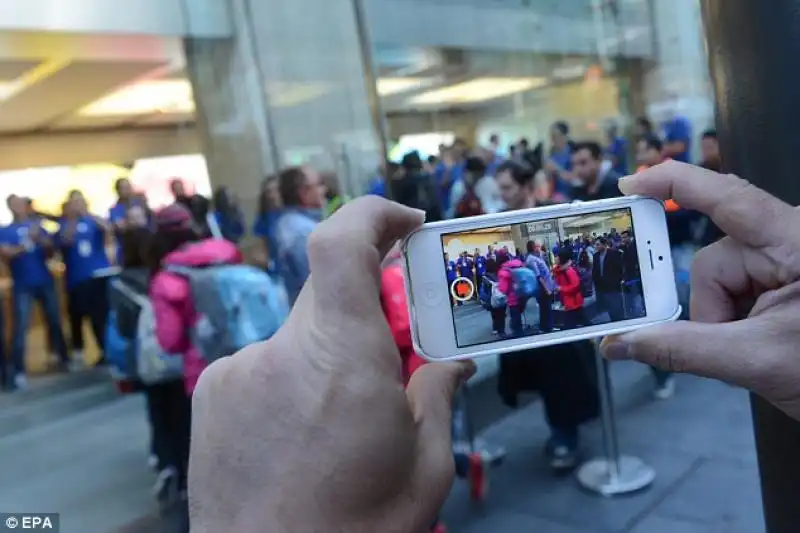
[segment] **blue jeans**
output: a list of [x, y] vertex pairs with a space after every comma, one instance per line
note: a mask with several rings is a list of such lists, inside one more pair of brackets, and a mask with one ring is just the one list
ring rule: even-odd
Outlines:
[[41, 306], [46, 323], [52, 349], [56, 350], [62, 361], [67, 363], [68, 359], [67, 349], [61, 325], [59, 302], [54, 283], [52, 282], [36, 287], [23, 287], [15, 285], [13, 289], [13, 299], [14, 323], [12, 341], [12, 361], [14, 373], [24, 373], [24, 364], [26, 337], [29, 328], [31, 315], [34, 301], [38, 301]]

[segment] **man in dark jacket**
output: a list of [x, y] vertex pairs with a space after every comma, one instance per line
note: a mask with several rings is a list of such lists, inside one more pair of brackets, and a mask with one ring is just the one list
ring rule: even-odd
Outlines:
[[602, 237], [597, 240], [596, 247], [596, 252], [594, 256], [592, 277], [596, 289], [598, 305], [600, 309], [608, 313], [612, 322], [625, 319], [622, 294], [624, 274], [624, 267], [622, 253], [612, 248], [606, 238]]
[[[545, 447], [550, 466], [557, 471], [572, 469], [579, 464], [579, 426], [597, 417], [599, 413], [598, 391], [593, 346], [588, 340], [502, 355], [500, 359], [499, 393], [505, 404], [511, 407], [518, 407], [518, 393], [535, 390], [542, 399], [545, 415], [551, 434]], [[497, 174], [498, 185], [504, 201], [510, 210], [524, 209], [536, 206], [532, 186], [533, 178], [537, 168], [531, 168], [527, 164], [508, 161], [499, 166]], [[498, 252], [498, 262], [502, 255]]]

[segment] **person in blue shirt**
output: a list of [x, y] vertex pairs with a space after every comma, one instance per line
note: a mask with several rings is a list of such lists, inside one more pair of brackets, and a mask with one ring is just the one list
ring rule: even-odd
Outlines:
[[608, 127], [607, 134], [607, 145], [605, 149], [606, 154], [606, 158], [610, 161], [612, 170], [623, 176], [628, 174], [627, 149], [627, 143], [624, 137], [620, 136], [618, 132], [618, 125], [612, 124]]
[[150, 214], [146, 203], [140, 196], [136, 194], [130, 182], [127, 178], [120, 178], [115, 183], [115, 190], [119, 200], [110, 208], [108, 218], [113, 227], [117, 242], [117, 263], [122, 264], [122, 249], [121, 240], [122, 234], [127, 231], [136, 229], [147, 226], [150, 222]]
[[[469, 256], [467, 251], [463, 251], [460, 256], [456, 262], [456, 268], [458, 276], [461, 277], [466, 278], [470, 280], [474, 280], [474, 264], [473, 260]], [[458, 301], [458, 305], [462, 305], [463, 302]]]
[[239, 205], [238, 200], [226, 187], [222, 186], [215, 190], [213, 200], [213, 216], [223, 238], [234, 243], [238, 243], [244, 235], [244, 216]]
[[[65, 278], [70, 318], [73, 360], [77, 363], [83, 360], [84, 345], [82, 327], [84, 318], [88, 318], [97, 344], [102, 349], [104, 345], [106, 322], [109, 310], [107, 287], [107, 276], [110, 265], [105, 246], [107, 233], [111, 228], [105, 221], [89, 213], [85, 198], [80, 191], [73, 191], [65, 207], [61, 226], [55, 237], [55, 243], [61, 254], [65, 269]], [[105, 358], [101, 358], [98, 364], [102, 364]]]
[[453, 283], [457, 277], [456, 269], [456, 265], [454, 261], [450, 260], [449, 255], [446, 251], [444, 254], [444, 259], [446, 271], [447, 283], [447, 290], [451, 300], [451, 305], [455, 305], [455, 301], [452, 296], [450, 289]]
[[282, 275], [291, 304], [295, 302], [310, 273], [310, 269], [307, 251], [308, 240], [312, 232], [322, 219], [326, 198], [326, 188], [320, 175], [311, 168], [306, 166], [286, 168], [279, 176], [280, 193], [284, 204], [284, 211], [276, 222], [275, 235], [277, 256], [280, 262]]
[[19, 196], [11, 195], [6, 202], [14, 217], [13, 222], [0, 230], [0, 253], [8, 265], [13, 283], [12, 295], [13, 299], [14, 322], [12, 338], [12, 360], [15, 388], [23, 388], [27, 385], [24, 362], [27, 333], [34, 301], [39, 301], [46, 321], [51, 344], [65, 367], [69, 362], [67, 348], [61, 326], [59, 301], [55, 288], [53, 276], [48, 268], [47, 262], [53, 251], [52, 237], [40, 225], [38, 220], [30, 217], [26, 201]]
[[487, 258], [481, 254], [479, 248], [475, 248], [474, 261], [477, 279], [479, 283], [482, 277], [482, 276], [486, 274], [486, 264]]
[[555, 188], [556, 192], [567, 195], [570, 193], [571, 183], [575, 177], [571, 174], [572, 167], [572, 163], [571, 159], [573, 150], [573, 144], [570, 140], [569, 133], [569, 127], [567, 123], [562, 121], [558, 121], [553, 124], [550, 129], [551, 145], [549, 159], [545, 162], [544, 167], [545, 171], [556, 177]]
[[686, 163], [691, 163], [690, 150], [692, 139], [692, 129], [689, 120], [680, 116], [676, 115], [663, 123], [664, 139], [664, 156], [679, 161]]
[[277, 247], [276, 230], [278, 221], [283, 212], [283, 204], [277, 176], [269, 176], [262, 181], [261, 188], [259, 195], [258, 210], [252, 231], [254, 236], [258, 238], [260, 249], [256, 254], [258, 257], [257, 262], [271, 273], [278, 274], [282, 271]]

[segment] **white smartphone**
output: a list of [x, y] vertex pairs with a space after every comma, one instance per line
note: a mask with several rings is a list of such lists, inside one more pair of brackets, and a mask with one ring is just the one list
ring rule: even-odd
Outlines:
[[580, 202], [425, 224], [406, 239], [403, 246], [406, 286], [415, 350], [430, 361], [459, 359], [539, 347], [607, 335], [676, 319], [680, 314], [663, 203], [644, 197], [625, 197], [591, 202]]

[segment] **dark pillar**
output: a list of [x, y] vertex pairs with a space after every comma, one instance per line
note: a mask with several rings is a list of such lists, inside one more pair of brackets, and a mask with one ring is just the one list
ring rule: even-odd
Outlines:
[[[717, 124], [725, 168], [794, 205], [800, 204], [800, 175], [797, 163], [800, 152], [800, 75], [796, 61], [800, 54], [800, 0], [702, 0], [705, 30], [708, 41], [710, 68], [715, 91]], [[759, 397], [752, 396], [752, 406], [767, 533], [795, 533], [800, 531], [800, 423], [792, 420]]]

